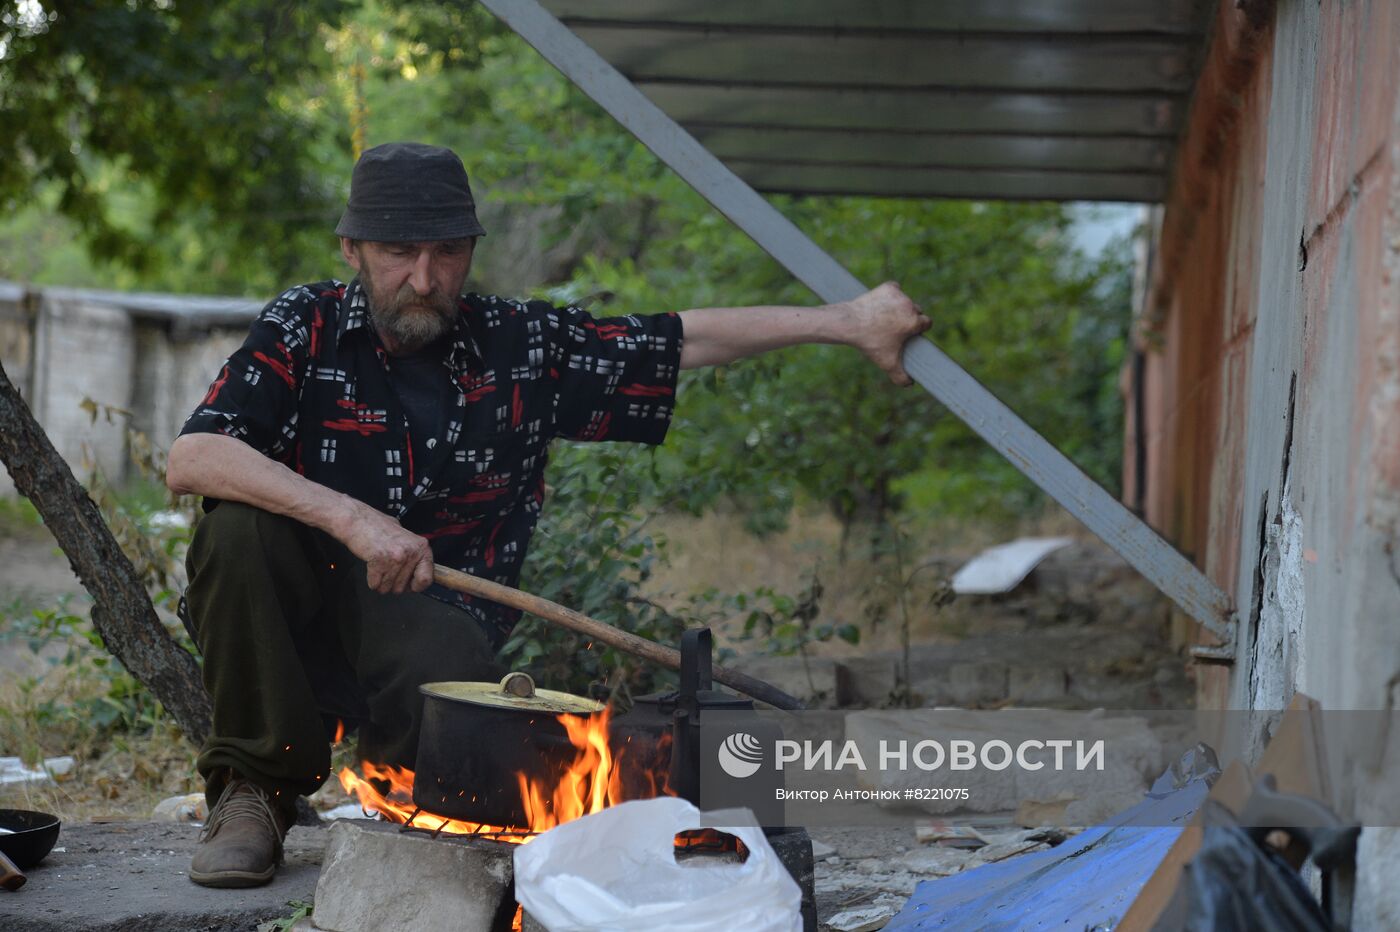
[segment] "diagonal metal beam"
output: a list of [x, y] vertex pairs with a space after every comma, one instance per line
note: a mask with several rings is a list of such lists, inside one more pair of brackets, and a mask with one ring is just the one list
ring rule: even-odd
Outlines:
[[[760, 246], [826, 302], [854, 299], [867, 288], [638, 90], [631, 82], [534, 0], [480, 0], [490, 10], [608, 112]], [[904, 349], [904, 365], [915, 380], [1191, 616], [1227, 642], [1233, 640], [1234, 620], [1228, 595], [1178, 551], [1094, 481], [930, 341], [918, 337]]]

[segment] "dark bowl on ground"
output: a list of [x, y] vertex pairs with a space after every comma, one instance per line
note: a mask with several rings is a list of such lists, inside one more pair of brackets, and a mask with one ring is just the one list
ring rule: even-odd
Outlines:
[[0, 833], [0, 850], [22, 871], [38, 864], [54, 847], [60, 832], [60, 820], [54, 815], [28, 810], [0, 809], [0, 829], [5, 829], [13, 834]]

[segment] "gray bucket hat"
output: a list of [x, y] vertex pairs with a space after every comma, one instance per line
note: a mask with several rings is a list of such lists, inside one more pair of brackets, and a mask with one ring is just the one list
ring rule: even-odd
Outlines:
[[463, 163], [450, 149], [417, 143], [388, 143], [365, 150], [353, 168], [349, 201], [335, 230], [337, 235], [353, 239], [383, 242], [413, 242], [453, 239], [485, 235], [485, 231], [476, 217], [475, 205]]

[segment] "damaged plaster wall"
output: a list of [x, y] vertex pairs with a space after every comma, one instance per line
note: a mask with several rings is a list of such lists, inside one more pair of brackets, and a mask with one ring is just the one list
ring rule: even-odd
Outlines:
[[1143, 433], [1148, 448], [1146, 515], [1234, 596], [1241, 623], [1235, 668], [1197, 669], [1200, 702], [1205, 706], [1282, 707], [1300, 688], [1331, 708], [1385, 708], [1400, 677], [1400, 582], [1392, 568], [1400, 494], [1400, 375], [1397, 367], [1396, 253], [1400, 248], [1400, 206], [1396, 205], [1397, 85], [1400, 81], [1400, 15], [1391, 3], [1286, 1], [1275, 4], [1220, 4], [1210, 51], [1194, 99], [1157, 245], [1153, 273], [1140, 322], [1148, 355]]
[[[1280, 585], [1279, 574], [1285, 567], [1281, 545], [1301, 531], [1296, 511], [1290, 516], [1291, 534], [1285, 532], [1284, 491], [1290, 481], [1297, 412], [1298, 373], [1303, 364], [1304, 320], [1300, 250], [1305, 220], [1307, 186], [1312, 168], [1310, 138], [1313, 117], [1319, 10], [1315, 2], [1280, 3], [1275, 19], [1265, 169], [1259, 200], [1261, 237], [1257, 284], [1252, 288], [1257, 309], [1248, 354], [1244, 471], [1232, 484], [1242, 484], [1243, 525], [1260, 533], [1240, 535], [1237, 544], [1240, 556], [1234, 588], [1240, 621], [1231, 706], [1283, 709], [1296, 687], [1286, 665], [1285, 642], [1300, 640], [1301, 614], [1307, 600], [1296, 592], [1296, 565], [1288, 564], [1289, 577]], [[1285, 605], [1279, 592], [1299, 596]]]
[[[1396, 709], [1400, 702], [1400, 247], [1400, 11], [1393, 2], [1285, 2], [1220, 5], [1213, 51], [1200, 83], [1163, 222], [1158, 268], [1145, 307], [1149, 333], [1158, 339], [1148, 366], [1158, 394], [1142, 429], [1159, 444], [1148, 462], [1148, 518], [1187, 550], [1234, 596], [1240, 623], [1234, 667], [1195, 667], [1200, 705], [1279, 709], [1301, 691], [1329, 710]], [[1393, 883], [1400, 847], [1397, 830], [1369, 826], [1362, 832], [1355, 928], [1400, 928], [1400, 892]], [[1393, 794], [1400, 771], [1400, 728], [1376, 735], [1367, 759], [1341, 762], [1363, 823], [1371, 802]]]
[[[1274, 19], [1221, 2], [1174, 167], [1173, 183], [1156, 237], [1151, 277], [1138, 322], [1139, 344], [1145, 354], [1141, 424], [1128, 427], [1145, 448], [1145, 516], [1241, 604], [1252, 606], [1264, 534], [1278, 500], [1268, 501], [1266, 488], [1280, 476], [1280, 453], [1275, 450], [1267, 475], [1251, 465], [1262, 457], [1260, 439], [1281, 443], [1288, 424], [1287, 408], [1274, 407], [1267, 425], [1251, 405], [1256, 394], [1287, 399], [1292, 365], [1275, 362], [1265, 368], [1282, 387], [1261, 383], [1251, 364], [1259, 327], [1273, 328], [1289, 304], [1259, 300], [1260, 282], [1280, 277], [1296, 288], [1289, 238], [1266, 223], [1265, 175], [1288, 167], [1269, 159], [1281, 130], [1268, 117], [1273, 107], [1273, 56], [1288, 52], [1274, 47]], [[1234, 705], [1228, 667], [1196, 667], [1198, 702], [1207, 708]], [[1211, 642], [1201, 627], [1180, 615], [1174, 632], [1181, 643]], [[1247, 474], [1261, 477], [1247, 491], [1243, 480]], [[1241, 594], [1239, 580], [1250, 584]]]
[[[1395, 509], [1400, 496], [1393, 436], [1400, 427], [1400, 408], [1383, 402], [1396, 396], [1394, 282], [1384, 271], [1397, 248], [1394, 149], [1400, 142], [1396, 88], [1400, 78], [1400, 18], [1391, 2], [1324, 4], [1280, 3], [1274, 61], [1270, 162], [1264, 183], [1266, 244], [1259, 287], [1260, 321], [1268, 308], [1278, 314], [1275, 325], [1257, 327], [1252, 351], [1251, 442], [1244, 501], [1259, 501], [1266, 486], [1277, 553], [1265, 546], [1256, 644], [1242, 644], [1235, 696], [1288, 698], [1298, 689], [1320, 701], [1325, 709], [1381, 709], [1391, 702], [1391, 684], [1400, 672], [1400, 587], [1387, 569], [1395, 541]], [[1286, 401], [1288, 427], [1278, 441], [1268, 435]], [[1296, 638], [1296, 655], [1272, 642], [1279, 634]], [[1257, 438], [1254, 431], [1254, 413], [1263, 414]], [[1247, 690], [1245, 677], [1265, 690]], [[1287, 392], [1284, 371], [1297, 387]]]
[[1253, 655], [1248, 666], [1250, 673], [1250, 707], [1258, 709], [1283, 709], [1291, 698], [1290, 684], [1296, 683], [1299, 669], [1304, 607], [1302, 520], [1292, 502], [1289, 485], [1286, 481], [1277, 520], [1266, 523], [1260, 577], [1262, 587]]

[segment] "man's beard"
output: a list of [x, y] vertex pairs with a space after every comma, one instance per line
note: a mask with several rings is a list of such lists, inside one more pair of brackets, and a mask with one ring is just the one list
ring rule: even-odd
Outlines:
[[377, 295], [368, 271], [362, 267], [360, 273], [372, 322], [382, 338], [386, 337], [405, 351], [414, 351], [430, 344], [451, 330], [458, 311], [455, 299], [435, 290], [426, 296], [419, 295], [407, 282], [390, 298], [381, 300]]

